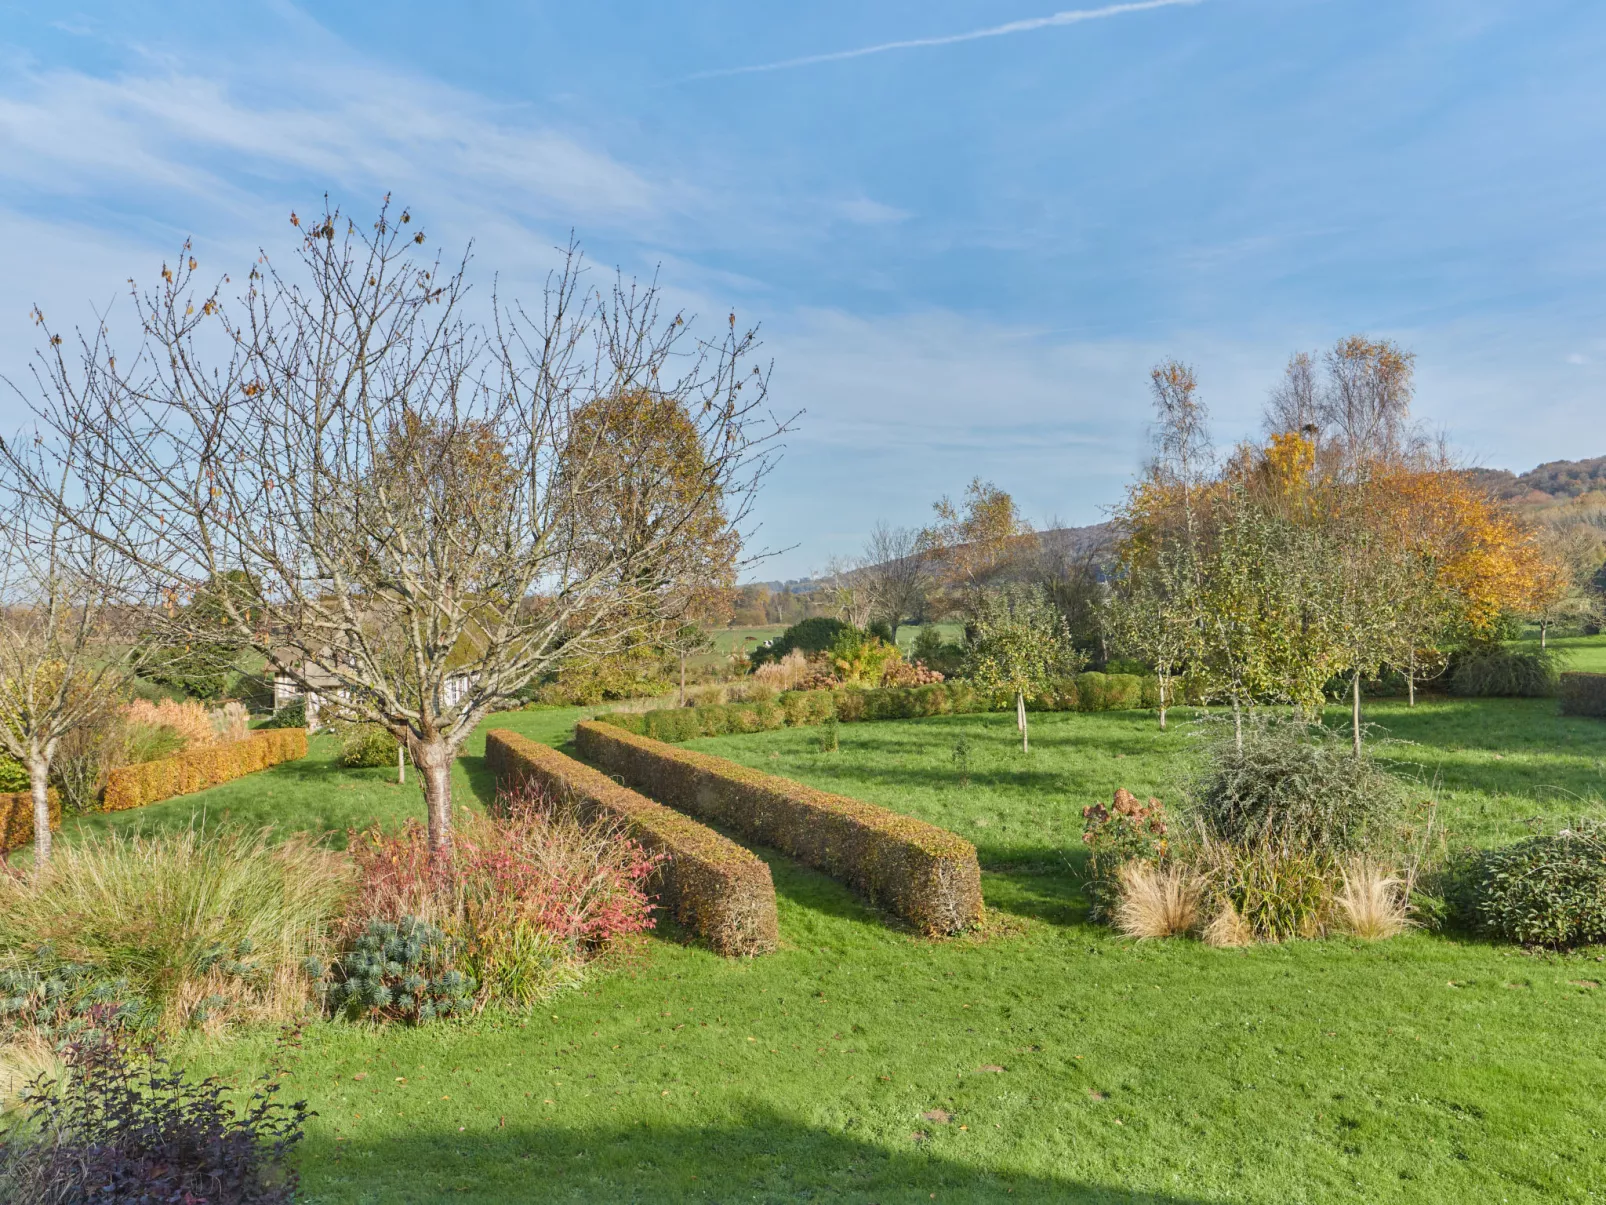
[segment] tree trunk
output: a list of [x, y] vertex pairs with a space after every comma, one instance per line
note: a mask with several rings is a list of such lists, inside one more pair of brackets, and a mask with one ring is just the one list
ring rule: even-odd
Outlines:
[[1409, 658], [1407, 674], [1408, 700], [1408, 707], [1414, 707], [1415, 699], [1415, 652], [1413, 647]]
[[1232, 703], [1235, 734], [1235, 745], [1237, 752], [1241, 753], [1243, 748], [1243, 737], [1242, 712], [1240, 700], [1235, 696]]
[[406, 748], [404, 743], [398, 741], [398, 746], [397, 769], [398, 773], [397, 782], [398, 785], [405, 785], [405, 770]]
[[429, 844], [433, 856], [443, 859], [449, 854], [451, 846], [452, 807], [450, 776], [453, 752], [440, 737], [427, 741], [410, 736], [408, 744], [414, 763], [418, 770], [426, 804]]
[[1022, 739], [1023, 752], [1029, 752], [1029, 739], [1027, 723], [1027, 715], [1023, 692], [1017, 692], [1017, 720]]
[[1541, 649], [1547, 648], [1547, 629], [1548, 625], [1546, 617], [1542, 617], [1540, 622], [1541, 642]]
[[1358, 668], [1352, 674], [1352, 736], [1354, 756], [1358, 759], [1361, 755], [1362, 745], [1361, 722], [1361, 675]]
[[1168, 700], [1168, 677], [1162, 674], [1157, 676], [1158, 686], [1158, 709], [1159, 727], [1163, 732], [1166, 728], [1166, 720]]
[[36, 758], [30, 761], [29, 769], [34, 825], [34, 864], [37, 869], [49, 864], [52, 852], [52, 840], [48, 788], [49, 762], [41, 758]]
[[682, 652], [679, 659], [679, 689], [678, 706], [684, 708], [685, 702], [686, 654]]

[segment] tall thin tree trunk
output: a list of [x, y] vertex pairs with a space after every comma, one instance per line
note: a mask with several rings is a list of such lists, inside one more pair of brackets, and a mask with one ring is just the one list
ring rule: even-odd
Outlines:
[[34, 863], [37, 868], [47, 865], [51, 858], [53, 836], [51, 831], [48, 786], [49, 763], [41, 758], [35, 758], [30, 763], [29, 768], [34, 827]]
[[1407, 675], [1408, 697], [1408, 707], [1414, 707], [1415, 699], [1415, 651], [1413, 647], [1409, 657]]
[[1029, 744], [1027, 715], [1023, 692], [1017, 692], [1017, 720], [1022, 739], [1023, 752], [1029, 752]]
[[398, 775], [397, 780], [398, 785], [405, 785], [405, 770], [406, 748], [404, 742], [398, 742], [397, 769]]
[[1158, 710], [1159, 726], [1162, 731], [1166, 729], [1166, 721], [1168, 698], [1168, 675], [1161, 674], [1157, 675], [1158, 683]]
[[1242, 712], [1240, 700], [1235, 695], [1232, 704], [1235, 735], [1235, 748], [1241, 754], [1243, 747], [1243, 735]]
[[1542, 617], [1540, 622], [1541, 638], [1541, 649], [1547, 648], [1547, 629], [1548, 625], [1546, 617]]
[[679, 672], [679, 691], [678, 706], [684, 708], [685, 702], [686, 655], [683, 651], [680, 655]]
[[1361, 675], [1358, 667], [1352, 674], [1352, 730], [1353, 750], [1356, 758], [1360, 758], [1362, 747], [1361, 720]]

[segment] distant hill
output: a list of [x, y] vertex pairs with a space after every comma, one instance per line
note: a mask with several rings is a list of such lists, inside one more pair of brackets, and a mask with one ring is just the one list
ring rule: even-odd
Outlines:
[[1472, 478], [1499, 497], [1519, 501], [1537, 502], [1577, 497], [1596, 491], [1606, 491], [1606, 456], [1585, 460], [1548, 462], [1520, 475], [1505, 470], [1479, 469], [1470, 471]]

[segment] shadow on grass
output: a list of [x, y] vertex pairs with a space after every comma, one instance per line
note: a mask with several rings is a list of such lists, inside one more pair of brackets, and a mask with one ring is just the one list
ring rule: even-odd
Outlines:
[[1128, 1191], [1119, 1187], [975, 1166], [954, 1158], [964, 1141], [955, 1124], [947, 1126], [911, 1117], [906, 1131], [873, 1141], [808, 1126], [771, 1110], [755, 1108], [719, 1124], [701, 1126], [674, 1122], [666, 1105], [663, 1123], [645, 1122], [629, 1127], [575, 1129], [492, 1122], [469, 1131], [447, 1126], [417, 1129], [389, 1140], [308, 1139], [301, 1162], [308, 1197], [319, 1202], [510, 1202], [515, 1201], [706, 1202], [823, 1200], [857, 1202], [1027, 1202], [1126, 1203], [1130, 1205], [1204, 1205], [1199, 1199]]

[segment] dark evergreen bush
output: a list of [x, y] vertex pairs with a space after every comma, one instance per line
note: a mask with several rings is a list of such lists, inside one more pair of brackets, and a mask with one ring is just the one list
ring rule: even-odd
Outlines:
[[1236, 846], [1270, 846], [1296, 854], [1331, 854], [1366, 849], [1374, 840], [1386, 837], [1403, 801], [1399, 784], [1364, 751], [1357, 758], [1348, 741], [1320, 726], [1285, 722], [1258, 722], [1245, 725], [1241, 750], [1230, 730], [1211, 743], [1206, 766], [1191, 790], [1191, 805], [1212, 838]]
[[1583, 822], [1553, 835], [1536, 836], [1503, 848], [1484, 852], [1474, 863], [1470, 886], [1472, 919], [1483, 931], [1525, 944], [1563, 948], [1577, 945], [1606, 942], [1606, 823]]
[[790, 651], [797, 649], [807, 654], [821, 653], [830, 648], [843, 632], [852, 630], [851, 625], [833, 617], [817, 616], [794, 624], [781, 635], [756, 649], [750, 657], [755, 666], [766, 661], [779, 661]]
[[1516, 649], [1495, 645], [1468, 650], [1456, 656], [1449, 672], [1449, 688], [1452, 694], [1474, 697], [1540, 697], [1553, 695], [1557, 692], [1558, 674], [1554, 657], [1547, 650]]
[[259, 727], [266, 728], [307, 728], [307, 718], [304, 698], [297, 698], [280, 708]]

